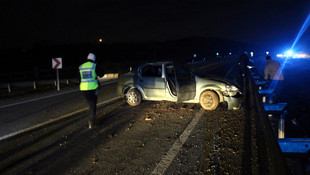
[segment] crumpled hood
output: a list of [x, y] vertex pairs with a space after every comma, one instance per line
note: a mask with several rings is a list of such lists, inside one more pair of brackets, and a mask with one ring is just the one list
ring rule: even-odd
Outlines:
[[200, 72], [198, 73], [195, 72], [195, 76], [196, 75], [201, 78], [205, 79], [218, 81], [228, 84], [233, 85], [240, 89], [241, 89], [239, 84], [236, 82], [232, 80], [222, 77], [218, 76], [205, 73]]

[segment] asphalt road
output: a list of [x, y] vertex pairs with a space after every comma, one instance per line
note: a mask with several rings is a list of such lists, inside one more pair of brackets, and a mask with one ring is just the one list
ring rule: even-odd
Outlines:
[[[0, 105], [0, 138], [2, 139], [10, 135], [41, 124], [67, 115], [74, 112], [86, 110], [88, 106], [87, 105], [83, 95], [77, 87], [63, 88], [61, 91], [57, 92], [54, 91], [41, 94], [37, 96], [29, 97], [8, 102], [2, 102]], [[116, 86], [117, 84], [115, 80], [103, 83], [101, 87], [100, 92], [98, 98], [98, 104], [102, 103], [117, 96], [116, 91]]]

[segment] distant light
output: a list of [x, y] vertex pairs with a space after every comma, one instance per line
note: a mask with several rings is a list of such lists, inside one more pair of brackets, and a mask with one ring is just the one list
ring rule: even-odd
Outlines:
[[247, 69], [253, 69], [255, 67], [253, 66], [248, 66], [250, 65], [246, 66], [249, 68]]
[[282, 54], [277, 54], [276, 57], [280, 57], [281, 58], [285, 56]]
[[219, 56], [219, 53], [217, 51], [216, 55]]
[[196, 54], [194, 54], [193, 57], [196, 57]]
[[266, 54], [269, 55], [269, 51], [266, 51]]
[[103, 41], [102, 37], [101, 39], [100, 37], [99, 42], [102, 43]]
[[252, 52], [250, 52], [251, 57], [255, 56], [254, 55], [254, 53]]
[[306, 59], [310, 58], [310, 54], [301, 52], [300, 53], [296, 53], [296, 54], [292, 52], [287, 52], [284, 54], [277, 54], [276, 57], [283, 58], [288, 58], [286, 57], [295, 58], [304, 59], [302, 58]]
[[295, 58], [310, 58], [310, 55], [305, 53], [299, 53], [297, 54], [296, 54], [292, 57]]
[[229, 51], [229, 55], [232, 55], [231, 51], [230, 53]]

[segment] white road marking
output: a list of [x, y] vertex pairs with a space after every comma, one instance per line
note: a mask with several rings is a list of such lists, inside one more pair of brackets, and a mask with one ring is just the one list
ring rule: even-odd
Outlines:
[[0, 106], [0, 109], [13, 106], [26, 103], [35, 101], [45, 99], [51, 97], [60, 95], [69, 93], [74, 92], [79, 90], [77, 89], [73, 90], [60, 93], [50, 95], [42, 97], [32, 99], [18, 102], [6, 105]]
[[[88, 107], [86, 107], [79, 110], [60, 116], [57, 118], [49, 120], [49, 121], [38, 124], [25, 129], [22, 129], [18, 131], [14, 132], [11, 133], [0, 137], [0, 141], [1, 141], [8, 138], [15, 136], [19, 134], [27, 132], [35, 129], [52, 123], [63, 119], [87, 110], [88, 110]], [[98, 107], [102, 105], [113, 101], [121, 98], [123, 97], [116, 97], [99, 103], [98, 102], [97, 107]]]
[[[1, 106], [0, 105], [0, 109], [3, 109], [4, 108], [13, 106], [26, 103], [40, 100], [52, 97], [61, 95], [73, 92], [76, 92], [80, 90], [78, 89], [73, 89], [75, 90], [70, 90], [65, 92], [54, 94], [42, 97], [32, 99], [18, 102], [14, 103]], [[110, 82], [99, 83], [102, 85], [110, 84], [115, 82], [117, 81], [108, 81]]]
[[180, 136], [175, 142], [172, 146], [168, 152], [157, 165], [151, 174], [162, 175], [164, 174], [167, 169], [170, 165], [173, 160], [186, 141], [193, 130], [201, 118], [204, 113], [205, 109], [201, 109], [196, 115], [191, 122]]

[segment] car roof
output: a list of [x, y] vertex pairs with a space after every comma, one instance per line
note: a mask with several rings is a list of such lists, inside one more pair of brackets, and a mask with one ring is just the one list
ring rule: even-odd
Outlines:
[[173, 64], [173, 62], [171, 61], [156, 61], [154, 62], [146, 62], [143, 64], [141, 65], [150, 64], [160, 64], [164, 63], [165, 64]]

